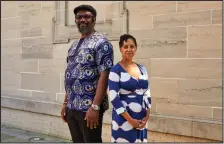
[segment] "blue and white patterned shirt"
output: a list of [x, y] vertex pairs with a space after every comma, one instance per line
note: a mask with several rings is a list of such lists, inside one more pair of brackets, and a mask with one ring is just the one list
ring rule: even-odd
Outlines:
[[[113, 47], [106, 37], [101, 34], [95, 31], [94, 33], [85, 38], [75, 41], [72, 45], [68, 51], [67, 64], [67, 68], [65, 72], [65, 81], [64, 79], [65, 90], [67, 94], [67, 107], [71, 109], [86, 112], [91, 105], [95, 96], [97, 85], [100, 75], [100, 73], [107, 69], [109, 70], [113, 65]], [[104, 110], [108, 110], [107, 94], [103, 101], [102, 105]]]

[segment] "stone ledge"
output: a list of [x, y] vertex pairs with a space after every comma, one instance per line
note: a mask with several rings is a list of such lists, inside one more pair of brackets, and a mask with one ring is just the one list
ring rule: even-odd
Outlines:
[[[49, 135], [71, 140], [71, 138], [67, 124], [63, 123], [63, 122], [60, 117], [56, 116], [52, 116], [35, 113], [23, 111], [7, 108], [2, 108], [2, 123], [6, 125], [16, 127], [21, 129], [40, 133]], [[172, 134], [157, 132], [148, 130], [148, 142], [189, 142], [193, 143], [196, 142], [220, 142], [220, 141], [190, 137], [183, 136]], [[103, 142], [110, 142], [111, 136], [111, 125], [107, 124], [103, 124], [103, 130], [102, 136]], [[20, 118], [23, 117], [23, 119]], [[29, 120], [32, 119], [32, 121]]]
[[40, 101], [17, 98], [14, 98], [5, 96], [1, 96], [1, 107], [4, 107], [14, 109], [21, 110], [25, 111], [38, 113], [50, 115], [56, 116], [60, 116], [61, 104], [57, 103], [49, 102]]
[[[148, 130], [153, 131], [173, 134], [196, 137], [201, 138], [216, 140], [222, 140], [222, 122], [213, 121], [211, 120], [195, 119], [178, 117], [163, 115], [151, 114], [150, 121], [149, 119], [148, 126]], [[1, 105], [2, 107], [32, 112], [43, 114], [56, 116], [60, 116], [61, 104], [57, 103], [51, 103], [42, 101], [38, 101], [16, 98], [9, 97], [5, 96], [2, 96], [1, 99], [2, 100]], [[107, 124], [111, 124], [111, 118], [112, 114], [111, 110], [109, 110], [105, 112], [104, 117], [104, 123]]]

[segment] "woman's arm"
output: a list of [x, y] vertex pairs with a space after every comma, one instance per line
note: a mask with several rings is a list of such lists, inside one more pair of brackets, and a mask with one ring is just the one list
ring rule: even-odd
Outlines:
[[120, 80], [119, 71], [114, 67], [113, 67], [110, 72], [109, 75], [108, 87], [109, 89], [109, 97], [110, 101], [112, 104], [114, 109], [118, 115], [126, 111], [126, 109], [123, 105], [120, 99], [120, 97], [118, 93], [120, 89]]

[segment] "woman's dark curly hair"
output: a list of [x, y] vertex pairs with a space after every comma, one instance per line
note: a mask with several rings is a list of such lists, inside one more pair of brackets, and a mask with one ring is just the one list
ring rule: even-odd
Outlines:
[[134, 42], [137, 49], [137, 43], [135, 38], [131, 35], [127, 34], [124, 34], [120, 36], [119, 47], [121, 48], [123, 46], [124, 40], [126, 43], [128, 39], [132, 39]]

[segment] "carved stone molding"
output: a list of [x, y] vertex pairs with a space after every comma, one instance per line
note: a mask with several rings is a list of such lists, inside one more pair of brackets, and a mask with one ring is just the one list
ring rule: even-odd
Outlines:
[[[128, 17], [127, 10], [125, 7], [125, 3], [126, 2], [123, 1], [119, 2], [114, 2], [110, 4], [109, 4], [111, 8], [113, 15], [112, 13], [112, 18], [106, 18], [105, 20], [97, 21], [96, 24], [95, 29], [100, 32], [107, 36], [109, 40], [114, 41], [119, 40], [120, 35], [128, 32], [128, 22], [127, 24]], [[55, 3], [56, 11], [56, 15], [54, 19], [53, 20], [53, 42], [54, 44], [59, 43], [68, 43], [70, 39], [75, 39], [79, 38], [80, 35], [77, 28], [75, 24], [73, 25], [68, 25], [66, 21], [67, 19], [67, 10], [68, 1], [56, 1]]]

